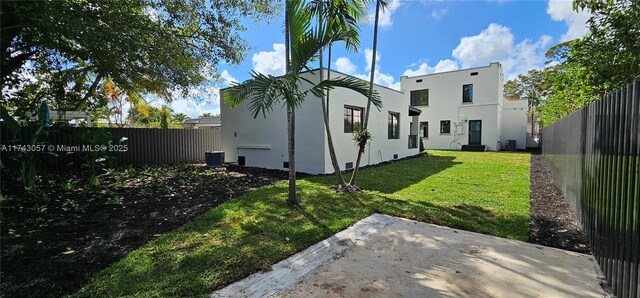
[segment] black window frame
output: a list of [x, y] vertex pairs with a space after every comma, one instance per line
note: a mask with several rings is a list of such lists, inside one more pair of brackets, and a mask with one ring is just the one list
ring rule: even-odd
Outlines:
[[[353, 106], [349, 105], [345, 105], [344, 108], [343, 118], [344, 122], [344, 133], [353, 133], [355, 132], [356, 124], [354, 115], [355, 115], [354, 111], [356, 111], [356, 110], [360, 112], [359, 116], [359, 120], [360, 128], [362, 125], [364, 110], [364, 108], [362, 107]], [[346, 113], [350, 110], [350, 114]]]
[[[418, 90], [412, 90], [410, 93], [410, 102], [411, 106], [429, 106], [429, 89], [420, 89]], [[422, 101], [424, 100], [422, 99], [426, 99], [426, 103]], [[426, 94], [425, 98], [422, 94]]]
[[[428, 121], [424, 121], [419, 123], [419, 129], [420, 138], [429, 138], [429, 134], [428, 130], [429, 124], [428, 126], [429, 122]], [[424, 128], [423, 130], [423, 126], [424, 124]], [[420, 132], [421, 132], [423, 133], [420, 134]]]
[[[463, 84], [462, 89], [462, 103], [473, 103], [473, 84]], [[469, 94], [465, 87], [469, 87], [470, 92]]]
[[[388, 139], [399, 139], [400, 137], [400, 113], [396, 112], [391, 112], [391, 110], [388, 114]], [[394, 117], [396, 120], [395, 124], [394, 122]], [[395, 129], [394, 131], [394, 127], [395, 125]]]
[[[451, 134], [451, 121], [449, 120], [441, 120], [440, 123], [440, 134]], [[446, 131], [445, 129], [446, 127]]]

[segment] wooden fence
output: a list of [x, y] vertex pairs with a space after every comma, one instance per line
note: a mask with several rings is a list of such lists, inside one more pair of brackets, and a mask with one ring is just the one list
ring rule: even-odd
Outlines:
[[543, 129], [543, 153], [552, 170], [554, 177], [587, 234], [593, 251], [610, 285], [618, 297], [640, 297], [640, 207], [639, 168], [640, 160], [638, 156], [640, 149], [640, 79], [635, 81], [561, 120]]
[[[38, 143], [41, 147], [27, 148], [40, 151], [39, 166], [50, 169], [61, 169], [80, 166], [86, 158], [101, 156], [99, 151], [103, 151], [112, 163], [118, 165], [136, 165], [170, 163], [189, 161], [205, 161], [205, 151], [221, 151], [220, 129], [169, 129], [147, 128], [49, 128], [39, 139]], [[7, 148], [8, 146], [29, 144], [28, 140], [36, 133], [36, 129], [32, 127], [24, 128], [18, 137], [14, 138], [4, 126], [0, 130], [1, 143], [5, 148], [2, 157], [3, 164], [11, 166], [16, 160], [8, 160], [11, 156], [11, 150], [15, 151], [17, 147]]]

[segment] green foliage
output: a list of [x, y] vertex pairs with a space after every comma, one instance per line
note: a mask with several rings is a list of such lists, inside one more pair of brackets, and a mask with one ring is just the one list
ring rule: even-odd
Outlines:
[[185, 114], [183, 113], [175, 113], [177, 114], [173, 114], [172, 119], [173, 117], [173, 121], [177, 123], [181, 123], [190, 118]]
[[[201, 69], [214, 68], [222, 61], [238, 63], [243, 59], [248, 47], [238, 34], [245, 29], [239, 20], [248, 16], [262, 21], [278, 8], [274, 1], [180, 0], [136, 0], [132, 1], [72, 0], [52, 1], [2, 1], [0, 5], [2, 67], [1, 88], [10, 87], [31, 89], [36, 92], [3, 93], [3, 101], [13, 107], [38, 98], [50, 98], [59, 103], [55, 108], [78, 110], [100, 100], [95, 94], [102, 79], [108, 77], [125, 90], [154, 93], [169, 99], [171, 90], [186, 90], [205, 81]], [[28, 72], [38, 80], [32, 83], [20, 73]]]
[[171, 113], [172, 111], [166, 106], [161, 107], [158, 114], [160, 121], [160, 128], [166, 129], [169, 128], [169, 124], [171, 120]]
[[533, 105], [540, 124], [544, 127], [587, 105], [597, 99], [631, 81], [640, 74], [640, 0], [611, 1], [589, 0], [575, 0], [574, 5], [575, 10], [588, 9], [593, 15], [589, 21], [589, 33], [581, 39], [561, 43], [550, 48], [547, 54], [551, 66], [541, 70], [533, 70], [505, 84], [505, 97], [527, 97], [534, 100]]
[[552, 82], [551, 91], [548, 95], [537, 108], [538, 121], [542, 127], [548, 126], [557, 120], [567, 116], [577, 110], [598, 99], [598, 93], [596, 87], [585, 83], [591, 81], [591, 73], [583, 66], [573, 63], [566, 63], [556, 67], [553, 71], [549, 73]]
[[372, 139], [372, 135], [369, 131], [362, 128], [356, 128], [353, 134], [353, 140], [356, 144], [358, 146], [359, 150], [364, 150], [365, 147], [368, 141]]

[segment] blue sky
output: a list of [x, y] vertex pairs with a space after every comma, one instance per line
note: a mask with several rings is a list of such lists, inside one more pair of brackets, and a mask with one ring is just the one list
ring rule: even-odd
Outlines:
[[[510, 79], [530, 69], [544, 67], [544, 54], [549, 47], [561, 42], [583, 36], [587, 31], [585, 24], [589, 17], [587, 12], [576, 13], [572, 9], [571, 1], [515, 1], [500, 0], [478, 1], [428, 1], [424, 0], [394, 1], [381, 17], [378, 44], [376, 83], [398, 89], [400, 77], [404, 75], [417, 75], [487, 65], [495, 60], [502, 63], [506, 79]], [[191, 117], [196, 117], [204, 112], [219, 113], [218, 90], [232, 81], [240, 82], [250, 78], [249, 72], [254, 69], [260, 72], [276, 75], [284, 73], [284, 38], [282, 32], [282, 16], [277, 16], [268, 24], [257, 24], [250, 20], [245, 21], [248, 30], [240, 34], [252, 46], [242, 63], [238, 65], [220, 64], [216, 71], [222, 75], [223, 82], [212, 82], [192, 91], [191, 95], [170, 103], [175, 113], [184, 113]], [[361, 44], [358, 53], [346, 52], [340, 43], [333, 47], [332, 68], [359, 77], [368, 78], [372, 44], [373, 24], [361, 24]]]

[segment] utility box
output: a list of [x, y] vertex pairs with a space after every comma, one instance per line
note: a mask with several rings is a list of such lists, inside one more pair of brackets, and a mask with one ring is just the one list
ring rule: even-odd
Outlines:
[[218, 167], [223, 165], [224, 163], [224, 151], [209, 151], [205, 152], [205, 161], [208, 167]]
[[509, 151], [517, 151], [516, 142], [516, 140], [506, 140], [506, 150]]

